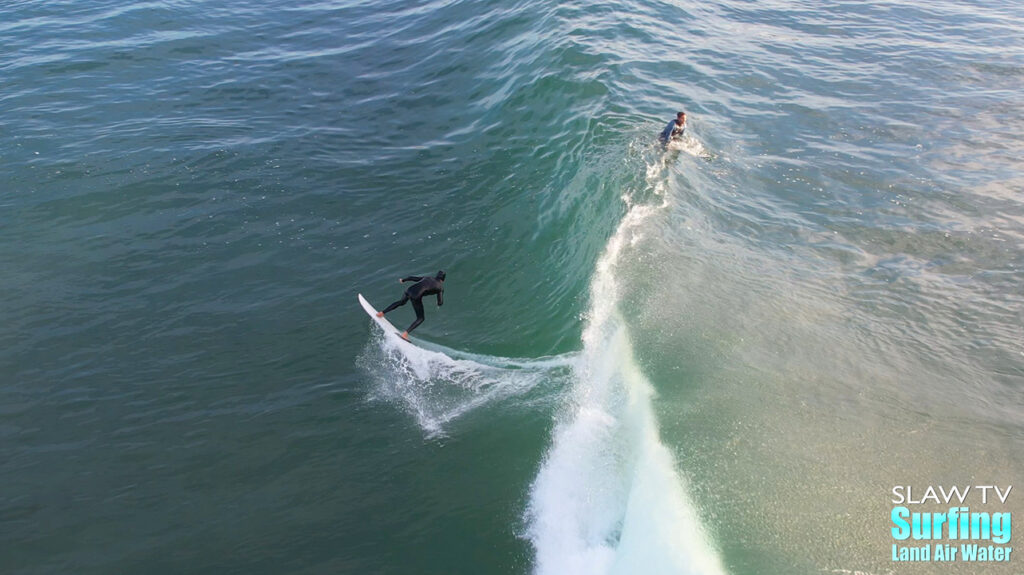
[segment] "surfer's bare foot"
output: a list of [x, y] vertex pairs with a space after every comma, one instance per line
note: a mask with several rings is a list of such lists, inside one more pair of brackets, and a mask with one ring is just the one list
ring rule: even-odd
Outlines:
[[380, 318], [384, 316], [384, 313], [381, 311], [379, 313], [378, 311], [376, 315], [379, 319]]
[[401, 334], [401, 337], [407, 341], [409, 341], [409, 336], [407, 331], [406, 331]]

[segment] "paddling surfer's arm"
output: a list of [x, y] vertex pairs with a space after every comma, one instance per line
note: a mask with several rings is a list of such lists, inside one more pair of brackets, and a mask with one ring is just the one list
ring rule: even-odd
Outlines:
[[400, 283], [411, 282], [417, 282], [421, 281], [424, 277], [416, 276], [407, 276], [409, 277], [399, 279]]
[[440, 291], [438, 291], [437, 296], [437, 306], [440, 307], [443, 305], [443, 289]]
[[668, 123], [668, 124], [663, 131], [659, 134], [659, 139], [662, 143], [666, 143], [670, 140], [672, 133], [673, 129], [675, 126], [675, 121], [673, 120]]

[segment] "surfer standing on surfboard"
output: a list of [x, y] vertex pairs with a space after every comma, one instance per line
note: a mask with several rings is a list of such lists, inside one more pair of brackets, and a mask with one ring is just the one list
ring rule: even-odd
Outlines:
[[663, 146], [667, 146], [670, 141], [678, 140], [682, 139], [686, 126], [686, 112], [679, 111], [675, 120], [670, 121], [663, 131], [659, 134], [659, 139]]
[[446, 275], [444, 271], [438, 271], [435, 277], [431, 278], [427, 277], [411, 276], [400, 279], [400, 284], [409, 281], [417, 283], [405, 291], [403, 297], [383, 310], [377, 313], [377, 317], [382, 317], [387, 313], [405, 304], [411, 300], [417, 318], [401, 336], [408, 341], [408, 334], [425, 320], [423, 305], [421, 300], [425, 296], [437, 294], [437, 307], [443, 306], [443, 298], [444, 282]]

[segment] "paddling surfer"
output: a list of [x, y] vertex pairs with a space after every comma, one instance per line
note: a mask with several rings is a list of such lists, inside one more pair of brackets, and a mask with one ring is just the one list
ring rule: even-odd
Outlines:
[[685, 132], [686, 124], [686, 112], [679, 111], [675, 119], [670, 121], [659, 136], [659, 140], [663, 146], [667, 146], [669, 142], [682, 139]]
[[422, 297], [436, 294], [438, 307], [443, 305], [444, 282], [446, 275], [444, 271], [439, 271], [434, 278], [429, 277], [411, 276], [400, 279], [400, 283], [411, 282], [418, 282], [405, 291], [401, 299], [393, 303], [383, 310], [377, 313], [377, 317], [382, 317], [387, 313], [411, 301], [416, 314], [416, 318], [406, 331], [401, 334], [404, 339], [409, 340], [409, 334], [425, 320], [422, 302]]

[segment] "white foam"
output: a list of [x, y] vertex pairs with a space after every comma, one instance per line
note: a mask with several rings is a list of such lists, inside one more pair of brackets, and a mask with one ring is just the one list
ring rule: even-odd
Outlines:
[[717, 554], [704, 531], [670, 452], [660, 440], [652, 407], [653, 388], [636, 365], [627, 327], [618, 311], [619, 289], [616, 270], [625, 250], [641, 237], [645, 220], [668, 204], [663, 192], [662, 168], [649, 168], [648, 177], [656, 194], [662, 196], [661, 205], [632, 205], [598, 261], [591, 287], [591, 306], [583, 336], [584, 348], [571, 376], [573, 384], [570, 400], [555, 427], [551, 446], [533, 483], [527, 515], [529, 537], [536, 551], [535, 572], [539, 575], [590, 575], [624, 573], [716, 575], [724, 572]]
[[495, 357], [462, 352], [434, 344], [423, 344], [433, 349], [399, 344], [395, 338], [385, 335], [378, 329], [376, 338], [366, 347], [358, 362], [375, 379], [375, 397], [397, 403], [415, 418], [417, 423], [429, 437], [444, 435], [446, 425], [472, 411], [490, 403], [526, 393], [539, 384], [556, 380], [559, 373], [566, 373], [576, 354], [530, 359]]
[[667, 146], [668, 150], [680, 151], [699, 158], [707, 159], [712, 158], [710, 154], [698, 139], [688, 135], [680, 139], [671, 141]]

